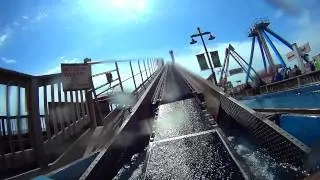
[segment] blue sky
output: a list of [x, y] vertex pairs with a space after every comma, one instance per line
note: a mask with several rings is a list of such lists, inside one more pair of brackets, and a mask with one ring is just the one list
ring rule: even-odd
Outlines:
[[[31, 74], [42, 74], [59, 72], [60, 63], [81, 61], [84, 57], [90, 57], [95, 60], [122, 59], [133, 59], [147, 57], [163, 57], [170, 60], [168, 52], [171, 48], [175, 54], [177, 62], [197, 73], [207, 77], [210, 71], [200, 73], [195, 56], [198, 52], [203, 52], [201, 45], [190, 45], [190, 35], [196, 31], [197, 25], [207, 31], [211, 31], [217, 38], [212, 41], [206, 41], [210, 50], [219, 50], [220, 60], [224, 58], [224, 50], [231, 42], [243, 57], [249, 58], [251, 40], [247, 36], [246, 32], [255, 19], [265, 17], [270, 20], [272, 29], [289, 41], [301, 43], [310, 42], [313, 54], [319, 54], [320, 46], [316, 38], [320, 29], [319, 9], [320, 3], [316, 0], [301, 1], [297, 0], [249, 0], [245, 1], [233, 0], [196, 0], [102, 0], [98, 1], [92, 0], [1, 0], [0, 5], [0, 67], [20, 71]], [[286, 54], [290, 50], [276, 42], [282, 55]], [[256, 52], [254, 65], [258, 68], [262, 67], [259, 56]]]

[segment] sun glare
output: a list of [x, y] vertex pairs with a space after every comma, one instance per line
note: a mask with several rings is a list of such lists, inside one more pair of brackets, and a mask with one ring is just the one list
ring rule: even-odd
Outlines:
[[79, 3], [82, 9], [88, 17], [92, 18], [93, 21], [97, 21], [101, 22], [101, 20], [106, 21], [119, 23], [126, 22], [134, 21], [135, 22], [139, 21], [145, 17], [142, 16], [146, 16], [149, 12], [148, 8], [149, 8], [148, 0], [91, 0], [79, 0]]
[[146, 0], [112, 0], [111, 3], [113, 7], [120, 11], [129, 11], [137, 13], [140, 12], [144, 11], [146, 7]]

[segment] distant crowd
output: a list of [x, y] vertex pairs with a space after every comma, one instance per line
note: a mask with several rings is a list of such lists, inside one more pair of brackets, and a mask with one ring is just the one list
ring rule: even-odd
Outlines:
[[[273, 76], [272, 81], [273, 82], [281, 81], [282, 80], [301, 75], [302, 73], [301, 69], [296, 65], [295, 64], [293, 69], [292, 69], [289, 67], [281, 67], [277, 70]], [[308, 71], [319, 71], [320, 69], [320, 59], [317, 60], [311, 61], [310, 61], [306, 64], [306, 68], [310, 70]]]

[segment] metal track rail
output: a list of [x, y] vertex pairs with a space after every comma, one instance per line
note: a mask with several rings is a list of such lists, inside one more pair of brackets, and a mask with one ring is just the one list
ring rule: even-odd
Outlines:
[[166, 64], [164, 71], [161, 76], [158, 84], [154, 94], [152, 98], [152, 102], [153, 106], [158, 106], [158, 105], [161, 100], [163, 91], [164, 91], [166, 79], [168, 68], [168, 67]]

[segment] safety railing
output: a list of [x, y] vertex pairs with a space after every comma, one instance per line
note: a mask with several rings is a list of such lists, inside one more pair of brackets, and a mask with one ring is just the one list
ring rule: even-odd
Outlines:
[[[118, 107], [120, 103], [112, 99], [117, 92], [131, 92], [137, 99], [140, 93], [147, 85], [153, 75], [163, 64], [163, 60], [158, 58], [156, 59], [150, 59], [130, 61], [120, 61], [90, 62], [93, 72], [98, 72], [92, 75], [92, 88], [88, 90], [81, 90], [63, 91], [62, 74], [56, 74], [40, 76], [34, 76], [0, 68], [0, 175], [11, 169], [25, 166], [29, 164], [35, 166], [32, 168], [41, 167], [45, 167], [57, 158], [57, 151], [64, 152], [63, 148], [67, 148], [70, 143], [70, 139], [78, 136], [87, 128], [105, 116], [114, 108]], [[102, 70], [102, 72], [95, 71], [95, 67]], [[97, 64], [104, 65], [100, 67]], [[106, 107], [110, 107], [106, 111]], [[112, 69], [105, 71], [108, 68]]]
[[260, 87], [260, 92], [261, 94], [266, 93], [281, 91], [290, 89], [302, 87], [300, 86], [304, 85], [312, 83], [319, 82], [320, 82], [320, 71], [314, 71], [316, 72], [312, 72], [301, 75], [284, 80], [277, 82], [265, 85]]
[[[98, 71], [98, 72], [92, 75], [92, 81], [93, 87], [90, 91], [92, 95], [94, 101], [95, 107], [101, 113], [97, 113], [97, 124], [101, 123], [106, 115], [115, 108], [120, 107], [129, 107], [138, 100], [142, 92], [150, 81], [150, 79], [154, 73], [163, 65], [163, 60], [159, 58], [150, 58], [148, 59], [134, 60], [112, 61], [89, 62], [92, 66], [93, 72]], [[102, 64], [106, 69], [102, 69], [101, 66]], [[107, 109], [104, 107], [108, 107]]]
[[85, 90], [63, 91], [61, 74], [55, 74], [51, 75], [41, 76], [37, 78], [38, 85], [39, 103], [39, 108], [42, 132], [44, 132], [44, 136], [43, 139], [46, 145], [46, 152], [48, 152], [52, 149], [51, 147], [56, 143], [60, 143], [72, 136], [77, 135], [81, 130], [82, 132], [83, 127], [89, 123], [88, 110], [88, 104], [86, 100]]
[[62, 142], [79, 133], [89, 121], [87, 114], [88, 110], [86, 101], [84, 91], [72, 91], [62, 92], [61, 74], [57, 74], [41, 76], [33, 76], [4, 69], [0, 69], [0, 92], [1, 96], [0, 109], [0, 147], [1, 163], [0, 170], [1, 172], [28, 164], [35, 164], [32, 162], [37, 161], [40, 167], [45, 167], [52, 160], [52, 155], [58, 145], [60, 148], [63, 146]]

